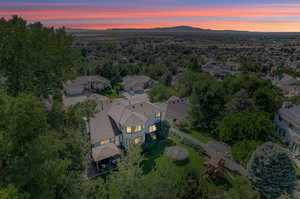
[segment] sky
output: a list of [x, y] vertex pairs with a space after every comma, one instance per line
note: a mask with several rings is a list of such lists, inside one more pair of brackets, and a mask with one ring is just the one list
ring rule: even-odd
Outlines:
[[73, 28], [80, 29], [93, 29], [128, 28], [142, 28], [167, 27], [184, 25], [208, 29], [221, 30], [239, 30], [269, 32], [300, 32], [300, 0], [84, 0], [18, 0], [0, 0], [0, 17], [8, 18], [13, 15], [17, 15], [21, 16], [30, 22], [34, 22], [39, 21], [48, 26]]

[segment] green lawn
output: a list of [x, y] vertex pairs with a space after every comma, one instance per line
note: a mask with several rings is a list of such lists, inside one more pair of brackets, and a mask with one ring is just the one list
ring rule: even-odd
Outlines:
[[195, 149], [184, 144], [180, 143], [175, 143], [174, 141], [170, 140], [159, 140], [151, 146], [152, 149], [145, 153], [145, 159], [143, 167], [143, 168], [146, 174], [154, 168], [157, 161], [162, 161], [166, 158], [163, 154], [166, 147], [177, 145], [186, 148], [189, 152], [189, 160], [186, 164], [182, 165], [176, 165], [178, 172], [183, 174], [186, 168], [190, 168], [199, 169], [201, 172], [204, 168], [203, 164], [205, 161]]
[[182, 129], [182, 131], [187, 133], [189, 135], [197, 139], [201, 142], [206, 143], [210, 141], [214, 141], [212, 140], [214, 139], [208, 136], [204, 134], [206, 133], [200, 132], [202, 131], [186, 128], [184, 129]]
[[[167, 158], [163, 154], [166, 147], [177, 145], [186, 148], [189, 152], [189, 161], [183, 165], [179, 165], [174, 163], [178, 176], [184, 176], [187, 170], [188, 169], [192, 168], [199, 171], [199, 173], [205, 173], [205, 167], [203, 163], [206, 161], [197, 150], [175, 139], [170, 140], [169, 138], [165, 140], [159, 140], [152, 143], [151, 148], [148, 152], [144, 154], [145, 156], [145, 160], [143, 166], [143, 168], [146, 174], [154, 168], [155, 168], [156, 163], [165, 161]], [[226, 172], [224, 180], [218, 183], [210, 182], [208, 184], [210, 190], [219, 190], [227, 192], [231, 189], [241, 189], [240, 186], [242, 186], [251, 189], [251, 187], [249, 183], [246, 179], [242, 177], [229, 172]], [[207, 138], [206, 138], [206, 141], [212, 140]]]

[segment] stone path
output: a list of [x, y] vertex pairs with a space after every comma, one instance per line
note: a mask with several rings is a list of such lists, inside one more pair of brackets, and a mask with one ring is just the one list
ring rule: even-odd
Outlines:
[[247, 176], [248, 174], [246, 169], [239, 164], [233, 160], [227, 157], [224, 157], [224, 155], [220, 153], [219, 154], [216, 150], [205, 143], [203, 143], [193, 137], [186, 134], [186, 133], [174, 128], [171, 128], [170, 131], [171, 132], [175, 133], [177, 135], [193, 145], [201, 147], [206, 153], [207, 155], [211, 157], [215, 155], [221, 155], [222, 157], [225, 161], [225, 167], [230, 170], [238, 173], [243, 176]]

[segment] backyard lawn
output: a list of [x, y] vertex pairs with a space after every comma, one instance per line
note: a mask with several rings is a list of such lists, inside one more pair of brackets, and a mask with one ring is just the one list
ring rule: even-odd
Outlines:
[[186, 128], [180, 130], [182, 130], [182, 131], [187, 133], [189, 135], [199, 140], [200, 142], [205, 143], [210, 142], [208, 141], [213, 141], [213, 138], [210, 137], [204, 133], [198, 130], [197, 130]]

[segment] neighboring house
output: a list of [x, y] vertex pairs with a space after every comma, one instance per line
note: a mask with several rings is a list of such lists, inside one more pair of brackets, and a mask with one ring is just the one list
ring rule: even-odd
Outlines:
[[272, 80], [273, 85], [277, 86], [278, 87], [282, 90], [284, 95], [288, 97], [290, 97], [295, 96], [300, 94], [300, 81], [297, 79], [289, 75], [285, 74], [278, 74], [276, 75], [275, 76], [273, 82]]
[[167, 121], [171, 124], [177, 123], [186, 118], [188, 113], [187, 114], [188, 106], [188, 100], [184, 98], [178, 98], [180, 97], [171, 96], [166, 102], [162, 103], [156, 103], [157, 106], [159, 106], [163, 113], [162, 118], [162, 119]]
[[93, 160], [98, 164], [103, 161], [112, 160], [120, 154], [120, 149], [127, 149], [132, 144], [141, 144], [150, 139], [156, 139], [158, 130], [159, 130], [161, 119], [161, 110], [156, 106], [148, 102], [143, 102], [132, 104], [127, 99], [116, 99], [106, 105], [103, 110], [98, 113], [95, 117], [90, 119], [89, 124], [89, 131], [91, 139]]
[[290, 150], [295, 156], [299, 156], [300, 154], [300, 106], [297, 106], [293, 104], [285, 103], [281, 106], [283, 107], [279, 109], [278, 113], [275, 117], [274, 121], [276, 125], [276, 133], [281, 136], [284, 142], [290, 146]]
[[64, 84], [64, 88], [63, 103], [65, 107], [69, 107], [76, 104], [84, 102], [88, 100], [93, 100], [98, 102], [103, 101], [107, 101], [108, 98], [105, 97], [94, 93], [100, 93], [101, 91], [108, 90], [112, 88], [109, 80], [100, 76], [82, 76], [80, 77], [79, 77], [74, 80], [70, 80]]
[[93, 93], [100, 92], [104, 90], [108, 90], [112, 88], [109, 80], [103, 77], [99, 76], [80, 76], [74, 80], [70, 80], [65, 83], [64, 88], [64, 93], [67, 97], [71, 97], [84, 95], [87, 93]]
[[122, 85], [125, 91], [131, 94], [140, 94], [144, 93], [144, 90], [148, 88], [153, 84], [153, 80], [149, 77], [141, 75], [137, 76], [127, 76], [123, 78]]

